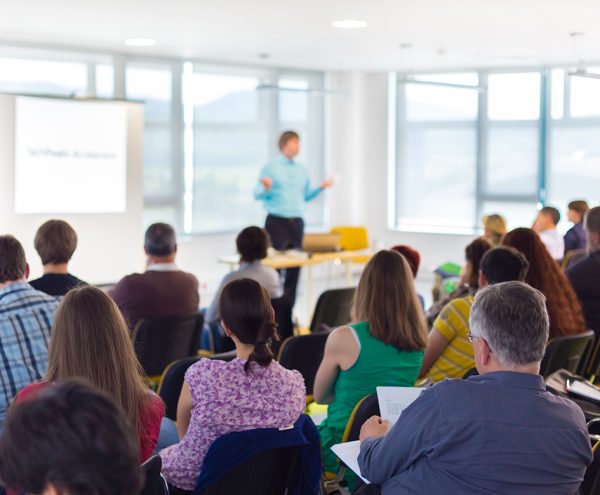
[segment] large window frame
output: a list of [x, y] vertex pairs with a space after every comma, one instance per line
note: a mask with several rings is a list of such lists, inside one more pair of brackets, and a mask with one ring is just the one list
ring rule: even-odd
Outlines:
[[[266, 118], [269, 145], [268, 156], [275, 156], [277, 139], [283, 124], [279, 120], [278, 93], [287, 89], [278, 87], [279, 80], [294, 77], [306, 79], [309, 83], [308, 93], [323, 91], [325, 74], [321, 71], [276, 68], [247, 64], [230, 64], [191, 58], [182, 59], [162, 56], [138, 55], [47, 45], [26, 44], [8, 42], [0, 44], [0, 57], [46, 61], [83, 63], [87, 65], [87, 84], [84, 92], [71, 95], [79, 97], [107, 99], [105, 95], [97, 95], [96, 75], [98, 66], [111, 66], [113, 70], [113, 99], [126, 100], [126, 71], [128, 66], [167, 67], [171, 72], [170, 118], [168, 122], [145, 122], [146, 127], [168, 129], [171, 137], [170, 174], [172, 178], [171, 187], [159, 193], [144, 193], [144, 210], [167, 208], [173, 209], [175, 217], [173, 221], [178, 232], [193, 236], [211, 235], [234, 232], [237, 227], [226, 225], [219, 229], [196, 232], [191, 228], [191, 182], [193, 178], [193, 168], [190, 163], [193, 146], [186, 137], [186, 104], [183, 93], [182, 84], [186, 64], [192, 64], [195, 69], [236, 74], [261, 74], [261, 81], [267, 88], [269, 103]], [[311, 145], [306, 159], [325, 176], [325, 151], [324, 134], [325, 106], [322, 96], [309, 97], [307, 132]], [[326, 210], [321, 198], [316, 206], [311, 204], [308, 216], [310, 225], [317, 227], [325, 224]], [[193, 124], [193, 132], [200, 132], [203, 125]], [[258, 173], [264, 163], [256, 164]], [[54, 96], [51, 92], [37, 95]]]
[[[554, 130], [562, 128], [579, 128], [600, 126], [600, 115], [591, 117], [572, 117], [570, 103], [572, 78], [577, 76], [569, 75], [570, 66], [534, 67], [502, 68], [447, 71], [427, 71], [417, 76], [428, 76], [470, 72], [477, 72], [479, 79], [479, 99], [477, 123], [476, 167], [475, 178], [475, 200], [476, 206], [473, 212], [473, 228], [445, 227], [441, 228], [429, 225], [416, 228], [402, 223], [399, 209], [398, 196], [400, 188], [398, 178], [402, 177], [402, 169], [411, 166], [402, 161], [402, 149], [406, 144], [405, 138], [408, 126], [421, 126], [433, 128], [442, 125], [447, 129], [468, 125], [464, 122], [416, 122], [407, 123], [403, 116], [405, 102], [402, 85], [414, 78], [416, 74], [390, 72], [389, 79], [388, 149], [388, 177], [391, 183], [388, 189], [388, 226], [390, 230], [414, 232], [452, 233], [473, 234], [481, 231], [481, 219], [484, 214], [493, 212], [484, 210], [485, 203], [521, 205], [527, 209], [534, 205], [540, 206], [548, 203], [548, 192], [553, 160], [552, 147]], [[528, 193], [497, 192], [486, 189], [486, 174], [489, 169], [489, 156], [488, 152], [491, 129], [512, 128], [510, 129], [529, 128], [534, 124], [538, 136], [537, 175], [535, 191]], [[539, 119], [531, 120], [490, 120], [488, 116], [488, 78], [495, 74], [518, 74], [521, 73], [538, 73], [540, 77], [539, 106]], [[552, 71], [556, 69], [563, 70], [563, 94], [560, 100], [563, 107], [560, 118], [552, 118]], [[565, 205], [559, 204], [559, 208], [564, 209]], [[536, 212], [532, 211], [532, 220]]]

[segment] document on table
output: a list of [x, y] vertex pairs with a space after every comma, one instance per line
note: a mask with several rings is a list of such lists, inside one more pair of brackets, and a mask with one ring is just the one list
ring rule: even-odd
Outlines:
[[358, 462], [358, 458], [360, 451], [360, 441], [355, 441], [338, 444], [332, 446], [331, 449], [334, 453], [344, 464], [361, 478], [365, 483], [369, 484], [370, 482], [365, 478], [361, 474]]
[[399, 418], [403, 410], [407, 408], [419, 396], [423, 389], [422, 387], [376, 387], [380, 411], [380, 415], [383, 419], [388, 421], [393, 425]]

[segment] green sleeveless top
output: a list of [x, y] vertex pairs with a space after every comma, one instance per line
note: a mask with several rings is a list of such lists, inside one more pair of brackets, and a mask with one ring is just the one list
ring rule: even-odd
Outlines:
[[363, 397], [376, 392], [376, 386], [413, 386], [419, 375], [424, 352], [400, 350], [372, 336], [367, 322], [360, 322], [352, 325], [360, 344], [360, 353], [354, 365], [346, 370], [340, 370], [334, 385], [334, 401], [329, 405], [327, 417], [319, 427], [325, 460], [326, 470], [333, 470], [334, 466], [327, 466], [331, 446], [340, 442], [348, 420], [355, 406]]

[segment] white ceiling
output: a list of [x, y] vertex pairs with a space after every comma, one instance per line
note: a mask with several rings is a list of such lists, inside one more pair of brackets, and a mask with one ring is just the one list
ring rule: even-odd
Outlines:
[[[336, 70], [434, 69], [575, 63], [576, 59], [569, 33], [577, 30], [586, 33], [578, 42], [580, 56], [585, 59], [600, 61], [600, 0], [269, 0], [0, 0], [0, 39], [25, 42], [92, 48], [96, 49], [278, 66]], [[368, 21], [367, 29], [348, 31], [331, 28], [331, 21], [350, 18]], [[123, 46], [123, 40], [132, 37], [156, 38], [157, 46], [133, 49]], [[400, 43], [411, 43], [413, 48], [401, 50]], [[269, 53], [268, 60], [259, 59], [258, 53]]]

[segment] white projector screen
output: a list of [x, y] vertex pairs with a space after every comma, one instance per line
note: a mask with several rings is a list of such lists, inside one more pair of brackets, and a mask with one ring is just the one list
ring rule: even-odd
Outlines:
[[118, 102], [79, 101], [18, 96], [16, 100], [15, 121], [15, 212], [19, 214], [42, 213], [120, 213], [126, 211], [127, 171], [127, 106]]

